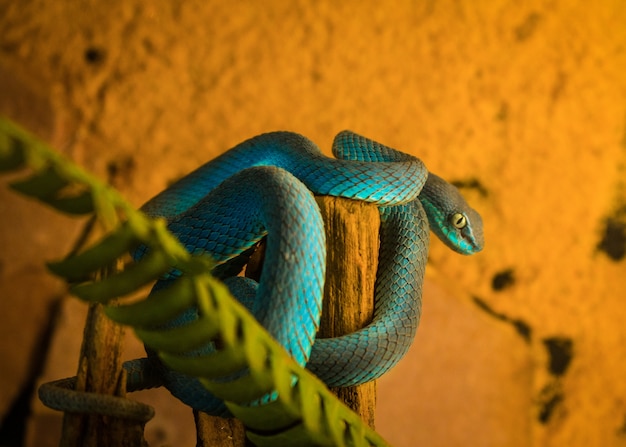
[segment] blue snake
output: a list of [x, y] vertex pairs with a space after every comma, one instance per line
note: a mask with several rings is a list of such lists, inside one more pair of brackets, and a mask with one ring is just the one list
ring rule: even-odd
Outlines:
[[[312, 141], [294, 132], [274, 132], [260, 135], [243, 142], [184, 177], [147, 202], [141, 209], [149, 216], [166, 218], [168, 227], [191, 253], [207, 253], [216, 261], [212, 274], [225, 282], [233, 294], [294, 358], [330, 386], [350, 386], [376, 379], [392, 367], [404, 356], [413, 340], [420, 319], [422, 286], [431, 230], [450, 248], [462, 254], [476, 253], [484, 247], [481, 216], [469, 206], [456, 188], [428, 171], [420, 160], [349, 131], [343, 131], [336, 136], [333, 145], [334, 158], [325, 156]], [[360, 331], [334, 338], [316, 338], [324, 286], [326, 251], [324, 225], [313, 195], [328, 195], [370, 202], [378, 206], [381, 217], [379, 263], [375, 285], [375, 308], [372, 321]], [[125, 362], [129, 391], [164, 384], [174, 396], [193, 408], [216, 416], [229, 416], [228, 408], [195, 378], [170, 370], [147, 348], [148, 358]], [[72, 378], [58, 382], [58, 388], [48, 387], [39, 395], [49, 406], [73, 412], [92, 411], [114, 415], [124, 414], [145, 417], [145, 408], [131, 401], [120, 402], [105, 395], [93, 400], [71, 395]], [[265, 259], [259, 283], [237, 275], [246, 263], [253, 247], [267, 236]], [[165, 325], [163, 329], [184, 325], [198, 318], [197, 309], [189, 309]], [[175, 271], [154, 286], [151, 294], [169, 285], [177, 276]], [[215, 349], [212, 342], [188, 355], [204, 354]], [[140, 247], [133, 255], [137, 260], [146, 253]]]
[[[463, 254], [479, 252], [483, 246], [482, 220], [479, 214], [469, 206], [455, 187], [427, 171], [421, 160], [345, 130], [338, 134], [333, 143], [334, 158], [324, 156], [313, 142], [297, 133], [273, 132], [253, 137], [192, 172], [146, 203], [141, 209], [150, 216], [166, 218], [169, 228], [192, 253], [209, 253], [217, 263], [212, 273], [225, 281], [233, 293], [300, 364], [304, 365], [330, 386], [350, 386], [376, 379], [398, 362], [407, 351], [415, 335], [421, 312], [421, 289], [427, 257], [429, 228], [453, 250]], [[343, 197], [378, 204], [381, 218], [379, 266], [375, 286], [375, 310], [373, 319], [368, 326], [352, 334], [328, 339], [316, 339], [322, 299], [325, 270], [325, 240], [323, 223], [313, 194]], [[150, 367], [158, 371], [169, 391], [191, 407], [215, 415], [227, 415], [228, 411], [220, 400], [211, 395], [196, 379], [168, 369], [149, 351]], [[259, 284], [237, 276], [251, 248], [267, 235], [266, 259]], [[173, 326], [187, 323], [197, 317], [193, 309], [168, 325]], [[126, 366], [131, 382], [135, 371], [147, 365], [130, 362]], [[158, 282], [154, 291], [167, 286], [171, 279]]]

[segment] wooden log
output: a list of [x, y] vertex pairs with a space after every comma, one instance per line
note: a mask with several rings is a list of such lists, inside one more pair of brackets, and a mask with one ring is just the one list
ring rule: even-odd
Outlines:
[[197, 437], [197, 447], [242, 447], [251, 445], [245, 435], [245, 429], [243, 425], [239, 420], [232, 418], [223, 418], [211, 416], [202, 412], [194, 411], [194, 418], [196, 423]]
[[[380, 216], [376, 206], [358, 201], [327, 196], [316, 197], [324, 221], [327, 241], [327, 260], [323, 310], [318, 336], [329, 338], [353, 332], [367, 325], [372, 319], [374, 307], [374, 287], [378, 258]], [[196, 416], [199, 438], [198, 446], [240, 447], [245, 446], [243, 425], [234, 421], [210, 416], [201, 413]], [[361, 416], [370, 427], [374, 428], [375, 422], [374, 416], [376, 396], [376, 383], [373, 381], [360, 386], [331, 389], [340, 399]], [[251, 257], [246, 270], [246, 276], [258, 280], [261, 275], [264, 257], [264, 241]]]
[[[123, 328], [106, 317], [101, 304], [92, 304], [89, 309], [83, 339], [77, 376], [76, 391], [80, 391], [125, 397], [126, 391], [126, 382], [121, 360], [123, 335]], [[81, 414], [65, 413], [60, 446], [65, 447], [75, 447], [84, 446], [105, 447], [112, 446], [129, 447], [146, 446], [144, 435], [144, 424], [135, 421], [92, 414]]]
[[[323, 310], [318, 337], [323, 338], [335, 337], [353, 332], [367, 325], [372, 319], [374, 308], [374, 286], [378, 262], [378, 256], [380, 217], [377, 207], [371, 204], [348, 199], [325, 196], [316, 197], [325, 225], [327, 244], [327, 260]], [[375, 424], [374, 414], [376, 401], [376, 383], [373, 381], [359, 386], [331, 389], [340, 399], [361, 416], [370, 427], [374, 428]]]

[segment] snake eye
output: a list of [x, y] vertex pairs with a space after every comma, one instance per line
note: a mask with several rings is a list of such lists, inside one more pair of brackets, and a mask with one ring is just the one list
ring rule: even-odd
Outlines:
[[467, 220], [466, 216], [460, 213], [456, 213], [451, 216], [451, 222], [454, 227], [458, 229], [463, 229], [467, 224]]

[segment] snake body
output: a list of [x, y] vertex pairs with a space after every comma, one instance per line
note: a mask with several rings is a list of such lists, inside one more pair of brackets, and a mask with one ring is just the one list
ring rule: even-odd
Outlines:
[[[483, 247], [480, 216], [468, 206], [454, 187], [428, 172], [420, 160], [345, 130], [337, 136], [333, 145], [334, 158], [325, 157], [314, 143], [299, 134], [276, 132], [260, 135], [242, 143], [188, 175], [148, 202], [142, 209], [150, 215], [167, 218], [170, 229], [191, 252], [207, 252], [218, 262], [215, 275], [225, 278], [239, 270], [238, 258], [264, 236], [268, 237], [265, 266], [254, 299], [241, 299], [251, 294], [238, 293], [239, 286], [230, 287], [266, 328], [295, 358], [331, 386], [349, 386], [375, 379], [396, 364], [408, 349], [415, 335], [421, 312], [421, 289], [428, 248], [429, 223], [443, 227], [435, 233], [458, 252], [471, 253]], [[314, 340], [321, 311], [325, 257], [323, 225], [312, 193], [344, 197], [378, 204], [381, 215], [379, 267], [375, 288], [375, 314], [372, 322], [360, 331], [340, 337]], [[166, 385], [174, 395], [193, 407], [214, 414], [224, 414], [226, 408], [194, 379], [160, 366]], [[463, 229], [457, 229], [446, 215], [463, 214], [467, 222]], [[188, 314], [183, 321], [194, 317]]]
[[[300, 135], [288, 132], [274, 132], [254, 137], [240, 144], [186, 176], [146, 203], [141, 209], [150, 216], [166, 218], [169, 228], [192, 253], [209, 253], [217, 263], [212, 273], [225, 281], [233, 293], [300, 364], [304, 365], [330, 386], [349, 386], [373, 380], [395, 365], [407, 351], [415, 335], [421, 312], [421, 289], [427, 256], [430, 228], [449, 246], [460, 253], [470, 254], [481, 250], [483, 245], [482, 220], [454, 187], [428, 171], [421, 160], [345, 130], [336, 136], [333, 146], [334, 158], [324, 156], [314, 143]], [[325, 239], [323, 225], [313, 194], [337, 196], [374, 203], [379, 207], [381, 218], [379, 264], [375, 286], [375, 310], [372, 322], [360, 331], [340, 337], [325, 339], [315, 339], [320, 315], [325, 271]], [[149, 351], [149, 358], [125, 363], [129, 386], [136, 389], [149, 368], [151, 377], [158, 375], [173, 395], [194, 408], [214, 415], [228, 415], [227, 408], [194, 378], [168, 369]], [[245, 261], [245, 254], [265, 235], [267, 239], [266, 257], [259, 285], [243, 278], [233, 278]], [[197, 317], [196, 311], [191, 309], [169, 323], [168, 327], [185, 324]], [[172, 277], [158, 282], [154, 290], [166, 287]], [[197, 352], [212, 350], [214, 346], [206, 346]], [[144, 256], [139, 249], [134, 257]]]

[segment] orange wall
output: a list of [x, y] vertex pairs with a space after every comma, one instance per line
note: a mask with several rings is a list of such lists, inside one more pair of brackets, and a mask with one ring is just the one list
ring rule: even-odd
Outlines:
[[[249, 136], [280, 128], [303, 133], [329, 153], [332, 136], [345, 127], [422, 158], [431, 171], [470, 186], [462, 189], [485, 221], [486, 249], [479, 255], [464, 259], [433, 240], [422, 327], [415, 348], [391, 378], [380, 383], [382, 412], [416, 417], [379, 417], [379, 430], [397, 445], [522, 445], [553, 446], [626, 445], [626, 280], [626, 186], [626, 3], [620, 1], [451, 1], [239, 2], [27, 1], [0, 4], [0, 109], [35, 130], [83, 166], [109, 179], [138, 205], [183, 174]], [[17, 312], [5, 296], [41, 263], [40, 254], [60, 254], [76, 232], [78, 226], [36, 219], [41, 210], [8, 197], [1, 207], [9, 218], [0, 223], [2, 314]], [[51, 300], [43, 291], [41, 301]]]

